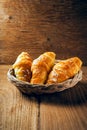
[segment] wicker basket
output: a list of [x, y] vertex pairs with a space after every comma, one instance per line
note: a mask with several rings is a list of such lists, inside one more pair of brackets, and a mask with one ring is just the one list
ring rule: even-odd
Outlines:
[[35, 84], [31, 84], [27, 82], [18, 80], [14, 75], [14, 71], [11, 67], [11, 69], [9, 69], [7, 74], [8, 78], [11, 82], [13, 84], [21, 91], [26, 94], [31, 94], [32, 93], [37, 94], [50, 93], [59, 92], [64, 90], [75, 86], [82, 78], [82, 71], [81, 70], [72, 78], [65, 81], [61, 83], [48, 85], [45, 84], [41, 85], [37, 84], [39, 85]]

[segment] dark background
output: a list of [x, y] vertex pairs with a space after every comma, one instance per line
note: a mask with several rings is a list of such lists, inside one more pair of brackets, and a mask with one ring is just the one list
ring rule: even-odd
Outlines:
[[56, 59], [62, 59], [71, 57], [76, 56], [80, 57], [85, 65], [87, 65], [87, 2], [84, 0], [2, 0], [4, 1], [0, 1], [0, 64], [13, 64], [16, 58], [22, 51], [26, 51], [29, 52], [32, 57], [35, 58], [45, 51], [54, 51], [57, 55]]

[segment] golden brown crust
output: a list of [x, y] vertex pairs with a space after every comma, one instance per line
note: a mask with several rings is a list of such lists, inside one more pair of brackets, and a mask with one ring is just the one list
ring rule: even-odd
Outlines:
[[56, 57], [55, 53], [51, 52], [45, 52], [45, 53], [41, 55], [36, 59], [33, 61], [31, 69], [32, 73], [31, 83], [34, 84], [42, 84], [46, 81], [47, 77], [48, 74], [54, 64], [55, 60], [55, 55]]
[[13, 63], [13, 67], [15, 74], [15, 76], [20, 80], [26, 81], [29, 82], [31, 78], [31, 70], [32, 60], [30, 56], [27, 52], [22, 52], [17, 58], [14, 64]]
[[53, 84], [62, 82], [72, 77], [77, 73], [79, 73], [77, 72], [81, 69], [82, 61], [77, 57], [72, 57], [74, 58], [70, 58], [66, 60], [61, 61], [55, 65], [54, 66], [48, 77], [47, 84]]
[[[53, 52], [46, 52], [41, 55], [36, 59], [32, 62], [32, 60], [30, 56], [27, 52], [22, 52], [17, 58], [14, 64], [13, 65], [14, 72], [17, 79], [18, 78], [20, 80], [26, 81], [31, 83], [32, 84], [43, 84], [47, 82], [47, 84], [53, 84], [60, 83], [68, 79], [73, 77], [74, 75], [78, 73], [78, 72], [81, 68], [82, 64], [82, 62], [78, 57], [68, 58], [70, 59], [60, 61], [54, 65], [55, 61], [55, 56], [57, 55]], [[50, 75], [49, 73], [50, 71]]]

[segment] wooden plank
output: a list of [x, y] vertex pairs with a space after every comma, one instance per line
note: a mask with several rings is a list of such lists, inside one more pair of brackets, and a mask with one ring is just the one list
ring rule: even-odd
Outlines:
[[1, 65], [0, 66], [0, 130], [37, 130], [38, 128], [38, 103], [36, 98], [35, 97], [27, 96], [23, 95], [17, 88], [10, 83], [8, 82], [6, 74], [8, 69], [11, 66]]
[[35, 58], [45, 51], [53, 51], [57, 54], [57, 58], [59, 59], [68, 58], [74, 56], [78, 56], [82, 59], [84, 64], [87, 65], [87, 43], [87, 13], [86, 8], [87, 10], [87, 3], [83, 1], [78, 1], [80, 2], [69, 0], [63, 0], [65, 1], [59, 0], [0, 0], [0, 63], [8, 64], [13, 63], [20, 52], [24, 51], [28, 51], [33, 58]]
[[78, 130], [87, 130], [87, 67], [83, 67], [83, 80], [74, 87], [70, 89], [66, 90], [62, 92], [49, 95], [43, 95], [41, 96], [40, 115], [40, 121], [39, 119], [40, 125], [40, 130]]
[[86, 130], [87, 128], [87, 67], [83, 67], [83, 79], [78, 85], [73, 88], [66, 90], [60, 93], [51, 94], [47, 95], [43, 95], [39, 96], [39, 105], [36, 98], [31, 96], [26, 96], [19, 92], [19, 91], [17, 88], [7, 81], [7, 77], [6, 74], [9, 67], [10, 69], [10, 66], [2, 65], [0, 65], [0, 70], [1, 74], [0, 79], [0, 129], [3, 130], [11, 130], [9, 129], [16, 130], [22, 130], [20, 129], [29, 130], [35, 130], [39, 129], [42, 130], [58, 130], [56, 129], [63, 130], [78, 130], [76, 129], [82, 130]]

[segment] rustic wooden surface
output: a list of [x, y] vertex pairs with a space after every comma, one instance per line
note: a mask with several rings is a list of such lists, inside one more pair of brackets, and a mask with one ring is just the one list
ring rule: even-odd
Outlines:
[[40, 99], [40, 130], [78, 130], [86, 130], [87, 128], [87, 67], [84, 67], [83, 70], [83, 80], [74, 87], [70, 89], [63, 91], [63, 92], [50, 95], [42, 95]]
[[87, 67], [83, 67], [83, 80], [76, 85], [76, 86], [72, 88], [59, 93], [42, 95], [38, 96], [31, 95], [31, 96], [24, 95], [14, 86], [9, 82], [8, 82], [6, 73], [10, 67], [9, 65], [0, 65], [0, 130], [87, 130]]
[[0, 0], [0, 63], [3, 64], [12, 64], [15, 60], [18, 55], [21, 51], [28, 51], [31, 55], [34, 59], [35, 58], [45, 51], [53, 51], [57, 53], [57, 58], [61, 59], [66, 58], [73, 56], [79, 56], [83, 61], [86, 66], [87, 64], [87, 2], [83, 0], [77, 0], [79, 1], [73, 0], [63, 0], [65, 1], [59, 0]]
[[36, 98], [32, 97], [27, 97], [29, 96], [21, 95], [23, 94], [19, 92], [18, 89], [8, 82], [7, 78], [7, 74], [8, 68], [11, 66], [0, 66], [0, 75], [1, 73], [0, 78], [0, 130], [37, 130], [38, 128], [38, 108], [39, 106]]

